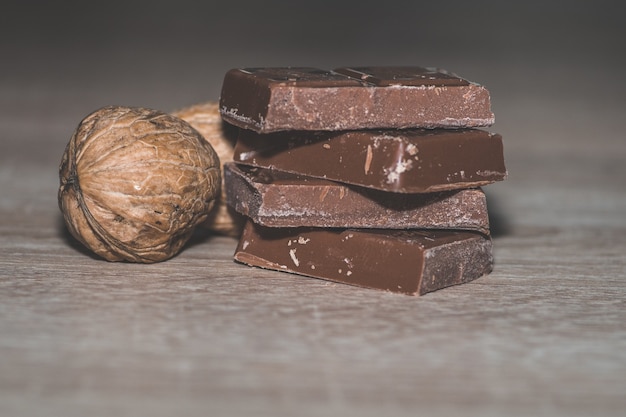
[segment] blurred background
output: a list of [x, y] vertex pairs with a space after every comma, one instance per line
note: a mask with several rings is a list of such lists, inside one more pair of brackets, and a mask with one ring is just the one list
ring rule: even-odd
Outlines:
[[[127, 1], [86, 2], [76, 0], [61, 2], [4, 2], [0, 22], [0, 116], [2, 187], [17, 186], [8, 178], [27, 174], [24, 164], [48, 165], [51, 172], [44, 189], [55, 193], [57, 166], [64, 147], [79, 121], [94, 109], [111, 104], [142, 106], [171, 111], [195, 103], [218, 99], [223, 75], [229, 68], [251, 66], [311, 66], [329, 69], [349, 65], [417, 65], [442, 67], [490, 88], [496, 120], [493, 130], [503, 134], [511, 182], [494, 185], [494, 191], [518, 184], [518, 194], [540, 185], [546, 172], [527, 168], [567, 157], [573, 147], [594, 144], [615, 150], [615, 161], [599, 166], [593, 164], [593, 149], [585, 152], [589, 159], [571, 161], [571, 172], [554, 172], [549, 175], [571, 175], [571, 181], [582, 184], [608, 172], [616, 172], [626, 154], [621, 123], [626, 105], [626, 83], [623, 72], [626, 55], [626, 31], [619, 1], [595, 0], [502, 2], [494, 0], [430, 2], [412, 1], [326, 1], [291, 3], [275, 1]], [[520, 221], [531, 212], [530, 195], [510, 210], [519, 209]], [[579, 221], [576, 212], [555, 212], [561, 221]], [[602, 221], [598, 215], [584, 221]]]
[[218, 97], [222, 76], [229, 67], [307, 65], [328, 68], [345, 65], [385, 65], [412, 64], [443, 67], [488, 86], [493, 93], [494, 105], [499, 106], [499, 99], [527, 99], [534, 96], [561, 97], [582, 102], [602, 95], [608, 108], [624, 96], [623, 66], [626, 55], [621, 8], [618, 1], [529, 1], [512, 3], [493, 0], [432, 2], [410, 1], [365, 2], [320, 0], [296, 5], [277, 1], [126, 1], [115, 0], [103, 2], [4, 2], [0, 25], [2, 113], [40, 109], [43, 114], [31, 115], [48, 118], [74, 111], [80, 116], [94, 107], [113, 103], [159, 107], [164, 110]]

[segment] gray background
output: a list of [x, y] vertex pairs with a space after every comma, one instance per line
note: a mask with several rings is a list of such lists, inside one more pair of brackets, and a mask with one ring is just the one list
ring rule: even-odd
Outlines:
[[495, 109], [500, 113], [502, 100], [546, 96], [586, 101], [609, 107], [621, 102], [626, 84], [621, 76], [624, 59], [624, 29], [619, 1], [529, 1], [513, 3], [492, 0], [431, 2], [356, 2], [319, 1], [303, 3], [236, 1], [229, 2], [157, 1], [116, 1], [86, 3], [81, 1], [21, 3], [4, 6], [0, 26], [2, 110], [5, 114], [27, 107], [42, 110], [33, 120], [42, 121], [71, 115], [76, 119], [96, 107], [113, 103], [158, 107], [164, 110], [218, 97], [223, 72], [232, 67], [306, 65], [328, 68], [345, 65], [387, 65], [412, 64], [444, 67], [488, 86], [493, 93]]
[[[3, 151], [0, 156], [7, 188], [18, 186], [8, 178], [29, 173], [13, 170], [31, 164], [48, 169], [53, 178], [63, 149], [78, 122], [91, 111], [110, 104], [150, 107], [165, 111], [219, 98], [222, 76], [229, 68], [251, 66], [313, 66], [328, 69], [346, 65], [418, 65], [443, 67], [490, 88], [497, 124], [491, 129], [503, 134], [510, 181], [489, 188], [493, 216], [512, 224], [528, 220], [541, 222], [594, 223], [610, 220], [589, 211], [589, 217], [580, 218], [585, 209], [568, 204], [578, 189], [546, 190], [545, 175], [570, 176], [569, 184], [584, 185], [600, 175], [615, 173], [624, 156], [622, 124], [626, 92], [623, 68], [626, 57], [625, 33], [619, 1], [528, 1], [515, 3], [483, 0], [435, 2], [352, 2], [321, 1], [296, 4], [272, 1], [193, 2], [137, 1], [8, 3], [1, 14], [0, 129]], [[615, 156], [601, 165], [587, 148], [591, 142]], [[613, 200], [620, 197], [587, 187], [592, 198], [576, 204], [593, 204], [593, 198]], [[554, 161], [569, 161], [550, 175], [529, 167], [550, 165]], [[560, 198], [545, 200], [546, 191], [561, 193]], [[611, 185], [621, 190], [616, 178], [609, 178]], [[585, 159], [572, 155], [584, 148]], [[49, 197], [53, 198], [56, 187], [51, 185]], [[27, 198], [20, 204], [35, 204]]]

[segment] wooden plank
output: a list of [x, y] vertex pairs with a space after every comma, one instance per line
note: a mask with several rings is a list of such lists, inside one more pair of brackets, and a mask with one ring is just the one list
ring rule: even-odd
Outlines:
[[[177, 258], [155, 265], [108, 263], [91, 257], [67, 235], [56, 204], [57, 166], [75, 121], [71, 112], [28, 124], [27, 109], [0, 116], [8, 131], [0, 161], [0, 416], [254, 415], [259, 416], [355, 415], [508, 416], [621, 416], [626, 406], [626, 243], [625, 144], [614, 113], [588, 115], [569, 101], [540, 97], [521, 101], [499, 97], [499, 131], [503, 133], [510, 179], [486, 188], [493, 227], [496, 265], [492, 275], [418, 298], [369, 290], [234, 264], [234, 239], [199, 235]], [[570, 127], [575, 115], [599, 122], [592, 127]], [[529, 130], [520, 114], [534, 122]]]

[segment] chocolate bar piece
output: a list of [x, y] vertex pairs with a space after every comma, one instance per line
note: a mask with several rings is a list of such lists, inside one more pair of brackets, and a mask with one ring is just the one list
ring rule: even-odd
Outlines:
[[435, 130], [412, 129], [408, 130], [363, 130], [340, 132], [281, 132], [269, 134], [261, 134], [241, 129], [234, 152], [234, 162], [278, 170], [388, 191], [407, 193], [420, 193], [476, 187], [502, 180], [506, 177], [501, 136], [477, 129], [441, 129]]
[[223, 82], [220, 100], [220, 111], [224, 120], [237, 126], [263, 133], [285, 130], [344, 130], [386, 128], [440, 128], [481, 127], [493, 125], [494, 116], [490, 108], [490, 97], [487, 88], [441, 71], [418, 67], [347, 67], [329, 71], [313, 68], [256, 68], [234, 69], [227, 72]]
[[485, 194], [479, 189], [467, 189], [438, 193], [416, 194], [401, 194], [347, 185], [318, 178], [294, 175], [278, 171], [227, 163], [224, 167], [224, 180], [228, 204], [240, 213], [252, 219], [255, 223], [271, 227], [296, 227], [300, 226], [321, 227], [401, 229], [419, 228], [426, 229], [456, 229], [475, 230], [489, 235], [489, 222]]
[[252, 266], [304, 275], [331, 281], [413, 295], [420, 295], [446, 287], [471, 281], [492, 271], [493, 261], [491, 239], [481, 234], [472, 232], [407, 230], [403, 231], [308, 228], [266, 228], [248, 221], [234, 256], [235, 260]]

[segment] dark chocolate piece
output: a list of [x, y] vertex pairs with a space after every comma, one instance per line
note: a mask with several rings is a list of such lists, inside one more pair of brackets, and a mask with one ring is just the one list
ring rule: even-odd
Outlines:
[[476, 187], [502, 180], [506, 177], [501, 136], [477, 129], [427, 130], [418, 129], [414, 130], [364, 130], [341, 132], [281, 132], [270, 134], [259, 134], [242, 129], [234, 152], [234, 162], [278, 170], [388, 191], [407, 193], [420, 193]]
[[400, 194], [353, 186], [311, 177], [300, 176], [272, 170], [227, 163], [224, 167], [224, 180], [228, 204], [240, 213], [252, 219], [255, 223], [271, 227], [297, 227], [301, 226], [320, 227], [402, 229], [456, 229], [475, 230], [489, 235], [489, 222], [485, 194], [479, 189], [467, 189], [438, 193], [416, 194]]
[[228, 71], [224, 78], [220, 100], [220, 112], [226, 121], [240, 127], [263, 133], [285, 130], [345, 130], [383, 128], [398, 128], [479, 127], [490, 126], [494, 121], [488, 89], [442, 71], [426, 69], [419, 67], [356, 67], [327, 71], [314, 68], [258, 68], [236, 69]]
[[420, 295], [446, 287], [471, 281], [490, 272], [493, 266], [492, 245], [490, 238], [478, 233], [451, 231], [402, 231], [308, 228], [266, 228], [248, 221], [234, 256], [235, 260], [252, 266], [294, 273], [347, 284], [414, 295]]

